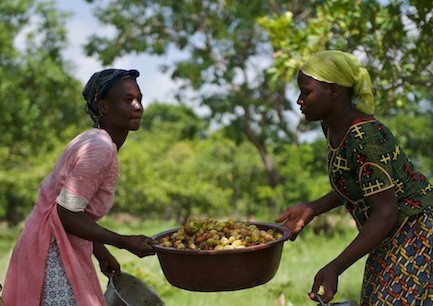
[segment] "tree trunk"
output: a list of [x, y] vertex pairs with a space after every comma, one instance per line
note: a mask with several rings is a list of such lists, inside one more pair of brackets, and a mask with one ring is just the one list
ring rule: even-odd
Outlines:
[[10, 227], [16, 227], [19, 223], [21, 219], [21, 217], [18, 211], [18, 208], [20, 204], [20, 202], [17, 196], [15, 196], [13, 192], [8, 192], [6, 195], [6, 211], [5, 215], [6, 219], [7, 222]]
[[[283, 183], [283, 181], [275, 165], [271, 155], [269, 154], [263, 141], [261, 141], [257, 134], [251, 129], [248, 116], [246, 115], [244, 119], [245, 127], [245, 133], [247, 137], [257, 149], [260, 155], [264, 165], [268, 178], [269, 185], [273, 188]], [[276, 214], [278, 210], [277, 205], [274, 200], [270, 199], [269, 202], [269, 206], [273, 209]]]

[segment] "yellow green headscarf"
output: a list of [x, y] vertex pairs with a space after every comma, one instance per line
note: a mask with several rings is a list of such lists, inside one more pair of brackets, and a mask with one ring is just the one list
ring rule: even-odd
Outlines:
[[360, 62], [354, 55], [338, 50], [326, 50], [328, 51], [323, 51], [309, 57], [302, 66], [301, 70], [304, 74], [322, 82], [333, 83], [347, 87], [353, 88], [355, 101], [354, 102], [357, 108], [366, 114], [373, 115], [375, 110], [374, 99], [372, 88], [372, 83], [368, 72], [365, 68], [361, 66]]

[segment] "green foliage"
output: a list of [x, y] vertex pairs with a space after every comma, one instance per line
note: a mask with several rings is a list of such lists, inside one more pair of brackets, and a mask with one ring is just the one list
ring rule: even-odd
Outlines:
[[[285, 179], [285, 189], [286, 197], [292, 204], [300, 201], [310, 201], [322, 195], [330, 189], [326, 168], [326, 157], [318, 161], [316, 156], [320, 151], [314, 152], [314, 147], [310, 144], [302, 144], [298, 146], [292, 145], [286, 145], [284, 148], [284, 155], [279, 155], [281, 166], [281, 172]], [[326, 153], [326, 147], [324, 146], [318, 149]], [[322, 165], [318, 170], [316, 163], [321, 163]]]
[[433, 161], [430, 155], [431, 149], [433, 145], [433, 130], [427, 127], [431, 127], [432, 118], [431, 114], [417, 115], [407, 113], [394, 117], [388, 118], [384, 121], [397, 139], [400, 145], [410, 157], [412, 161], [422, 172], [422, 173], [428, 177], [432, 177]]
[[[138, 53], [165, 54], [174, 49], [182, 51], [182, 58], [172, 65], [162, 68], [181, 84], [178, 96], [180, 102], [190, 101], [190, 88], [199, 106], [206, 107], [210, 112], [210, 119], [224, 127], [225, 136], [234, 140], [238, 144], [248, 140], [258, 153], [262, 161], [267, 180], [265, 184], [261, 183], [253, 190], [255, 201], [259, 207], [270, 206], [275, 209], [281, 203], [303, 199], [327, 189], [323, 174], [316, 177], [300, 169], [291, 169], [279, 161], [287, 145], [300, 143], [299, 133], [317, 126], [307, 124], [294, 113], [285, 93], [287, 83], [291, 83], [304, 59], [312, 53], [329, 48], [341, 49], [358, 54], [370, 71], [377, 90], [376, 95], [380, 112], [387, 116], [396, 109], [413, 110], [417, 113], [416, 105], [423, 103], [431, 104], [429, 89], [432, 78], [432, 59], [431, 10], [433, 5], [420, 1], [331, 0], [321, 1], [249, 1], [247, 6], [244, 2], [211, 0], [199, 1], [139, 1], [112, 0], [108, 1], [92, 1], [97, 8], [96, 15], [101, 22], [114, 26], [117, 32], [114, 38], [108, 39], [97, 34], [89, 40], [86, 49], [89, 55], [97, 55], [106, 64], [123, 55], [134, 52]], [[312, 178], [321, 183], [312, 187], [302, 181]], [[297, 157], [297, 153], [291, 153], [290, 157], [301, 163], [308, 162]], [[293, 180], [296, 175], [300, 182]]]
[[157, 215], [183, 222], [191, 215], [203, 215], [224, 216], [233, 214], [245, 216], [249, 213], [254, 213], [254, 189], [263, 183], [263, 169], [259, 158], [248, 142], [237, 146], [230, 140], [216, 133], [209, 138], [203, 139], [187, 140], [176, 133], [178, 126], [183, 126], [181, 122], [164, 122], [165, 128], [151, 131], [142, 131], [132, 134], [120, 152], [119, 159], [122, 174], [118, 190], [119, 208], [124, 211], [147, 216]]
[[175, 48], [182, 51], [186, 56], [172, 65], [163, 67], [173, 79], [181, 84], [178, 98], [181, 103], [198, 102], [193, 106], [201, 106], [210, 111], [210, 118], [213, 122], [229, 127], [228, 134], [237, 141], [242, 138], [250, 141], [260, 155], [267, 173], [268, 183], [272, 188], [282, 183], [267, 144], [275, 141], [284, 142], [297, 141], [297, 135], [285, 113], [292, 111], [292, 106], [287, 100], [285, 93], [286, 80], [271, 80], [263, 68], [271, 63], [271, 53], [265, 31], [256, 24], [256, 19], [262, 15], [278, 13], [288, 9], [297, 9], [301, 5], [296, 1], [286, 1], [281, 3], [257, 0], [249, 1], [247, 5], [238, 1], [221, 1], [217, 0], [195, 1], [140, 1], [112, 0], [110, 1], [92, 1], [97, 7], [96, 15], [101, 22], [114, 26], [117, 32], [114, 38], [108, 39], [97, 34], [89, 40], [86, 49], [89, 55], [96, 55], [106, 64], [111, 63], [116, 58], [126, 53], [137, 53], [164, 54]]
[[[27, 156], [50, 148], [50, 141], [62, 135], [71, 122], [82, 122], [81, 105], [78, 104], [81, 84], [65, 72], [72, 67], [61, 58], [60, 51], [63, 47], [66, 39], [63, 21], [64, 16], [56, 12], [53, 5], [48, 2], [36, 3], [32, 1], [26, 1], [24, 10], [18, 10], [20, 4], [24, 5], [23, 1], [17, 3], [15, 8], [12, 4], [7, 11], [3, 12], [5, 19], [21, 20], [8, 41], [2, 41], [5, 49], [1, 54], [10, 54], [10, 57], [4, 57], [0, 72], [1, 85], [0, 90], [0, 110], [3, 115], [0, 130], [2, 136], [0, 143], [1, 147], [9, 147], [8, 158], [12, 156]], [[15, 37], [19, 35], [25, 36], [26, 42], [21, 50], [14, 48]], [[6, 20], [6, 26], [0, 20], [0, 28], [11, 30]], [[41, 144], [37, 146], [30, 146], [29, 142]], [[10, 126], [17, 127], [10, 130]]]
[[[199, 158], [196, 165], [197, 169], [202, 172], [201, 177], [217, 185], [223, 190], [227, 190], [228, 194], [221, 205], [215, 208], [215, 213], [219, 214], [224, 213], [234, 216], [242, 216], [244, 217], [257, 214], [257, 208], [264, 204], [255, 194], [257, 189], [262, 185], [266, 184], [265, 171], [259, 157], [249, 142], [243, 142], [237, 145], [230, 139], [224, 137], [219, 133], [215, 133], [208, 139], [199, 145]], [[222, 206], [226, 209], [221, 210]]]
[[[1, 215], [16, 223], [32, 205], [35, 199], [34, 195], [37, 188], [37, 180], [41, 179], [37, 164], [39, 156], [44, 157], [52, 151], [63, 137], [70, 138], [79, 128], [84, 126], [83, 106], [80, 96], [81, 86], [78, 81], [68, 74], [72, 66], [61, 58], [61, 51], [66, 42], [64, 23], [65, 15], [56, 11], [52, 2], [23, 0], [19, 1], [3, 1], [0, 5], [0, 110], [2, 117], [0, 128], [0, 162], [3, 166], [0, 170], [0, 187]], [[23, 39], [22, 44], [17, 44], [16, 37]], [[70, 128], [73, 123], [76, 129]]]
[[142, 118], [142, 126], [145, 130], [158, 132], [166, 130], [171, 133], [176, 133], [175, 137], [179, 139], [192, 139], [201, 136], [207, 129], [207, 125], [205, 121], [197, 116], [192, 109], [184, 105], [169, 105], [161, 103], [153, 103], [147, 107]]
[[[266, 175], [259, 156], [249, 142], [236, 143], [225, 136], [223, 131], [213, 133], [206, 138], [186, 139], [178, 133], [179, 128], [191, 121], [190, 117], [174, 120], [161, 120], [161, 116], [150, 116], [155, 113], [150, 110], [145, 125], [151, 127], [149, 130], [132, 133], [122, 149], [119, 157], [122, 174], [117, 193], [117, 209], [146, 217], [155, 216], [171, 218], [182, 224], [190, 215], [209, 215], [217, 217], [232, 215], [245, 219], [248, 215], [264, 220], [272, 220], [275, 216], [275, 212], [270, 212], [268, 204], [269, 200], [279, 203], [279, 209], [283, 209], [288, 204], [286, 200], [296, 201], [301, 198], [318, 194], [327, 190], [327, 184], [309, 184], [310, 172], [305, 170], [307, 163], [312, 169], [317, 167], [315, 155], [320, 155], [319, 151], [313, 151], [314, 146], [306, 144], [300, 147], [291, 145], [277, 157], [282, 159], [281, 163], [289, 167], [286, 171], [293, 175], [288, 175], [285, 184], [277, 188], [270, 188], [267, 184]], [[165, 105], [164, 114], [169, 114], [176, 110], [177, 106]], [[314, 179], [319, 180], [325, 176], [323, 172], [314, 174]], [[149, 109], [154, 111], [154, 105], [150, 105]], [[317, 148], [323, 150], [322, 146]]]
[[[206, 215], [215, 217], [234, 216], [244, 219], [252, 217], [265, 221], [273, 220], [277, 212], [269, 209], [270, 200], [277, 203], [278, 212], [296, 201], [307, 201], [328, 191], [329, 185], [325, 171], [326, 149], [324, 142], [299, 145], [288, 145], [281, 147], [277, 145], [274, 155], [285, 179], [283, 184], [275, 188], [269, 187], [261, 159], [251, 144], [245, 141], [236, 142], [226, 137], [225, 130], [215, 131], [206, 137], [191, 138], [185, 139], [184, 134], [179, 132], [184, 127], [202, 125], [201, 120], [193, 115], [182, 116], [178, 114], [189, 114], [190, 110], [177, 113], [180, 109], [175, 105], [161, 105], [157, 103], [149, 106], [144, 124], [146, 129], [131, 134], [119, 154], [119, 162], [121, 170], [121, 176], [117, 192], [115, 209], [148, 218], [155, 217], [175, 220], [182, 224], [191, 215]], [[312, 179], [319, 184], [311, 184]]]
[[[116, 38], [88, 44], [88, 51], [99, 54], [106, 64], [122, 54], [133, 52], [164, 53], [174, 46], [188, 55], [167, 70], [182, 83], [181, 89], [193, 88], [199, 105], [210, 110], [210, 119], [197, 116], [179, 92], [180, 105], [157, 103], [150, 105], [145, 111], [140, 132], [132, 132], [119, 154], [120, 177], [114, 210], [127, 212], [146, 218], [157, 217], [182, 222], [192, 215], [253, 217], [265, 221], [273, 220], [276, 214], [289, 205], [318, 197], [329, 190], [326, 168], [326, 147], [323, 139], [302, 144], [298, 135], [316, 126], [305, 125], [287, 102], [286, 83], [291, 81], [303, 57], [326, 47], [339, 47], [365, 54], [378, 88], [385, 121], [414, 160], [429, 176], [432, 163], [429, 154], [431, 146], [429, 126], [431, 119], [431, 104], [428, 87], [431, 48], [425, 48], [431, 39], [427, 33], [431, 26], [431, 4], [415, 1], [409, 5], [404, 1], [381, 4], [375, 1], [357, 1], [355, 6], [347, 0], [269, 2], [265, 1], [250, 1], [247, 6], [235, 1], [135, 1], [114, 0], [102, 2], [97, 15], [103, 22], [114, 25], [119, 31]], [[67, 44], [64, 23], [67, 15], [54, 9], [53, 3], [48, 1], [21, 0], [15, 2], [3, 1], [0, 6], [0, 109], [2, 113], [0, 147], [0, 217], [18, 222], [29, 211], [36, 196], [38, 184], [51, 169], [58, 155], [71, 138], [91, 124], [84, 114], [84, 103], [80, 94], [82, 85], [69, 74], [73, 65], [65, 61], [60, 52]], [[418, 31], [409, 31], [406, 21], [402, 23], [402, 13]], [[271, 46], [274, 51], [275, 66], [266, 70], [271, 63]], [[399, 75], [409, 77], [400, 84], [396, 84]], [[17, 37], [24, 41], [16, 48]], [[395, 92], [399, 92], [399, 104], [395, 99]], [[404, 113], [393, 106], [404, 107]], [[386, 49], [379, 47], [380, 43], [386, 44]], [[427, 56], [420, 56], [419, 49]]]
[[258, 19], [258, 23], [266, 29], [274, 49], [275, 65], [269, 71], [275, 81], [281, 78], [291, 81], [305, 58], [311, 54], [324, 49], [341, 49], [345, 51], [356, 53], [362, 57], [371, 75], [376, 88], [376, 96], [382, 112], [386, 113], [395, 108], [407, 107], [426, 99], [432, 101], [426, 89], [431, 87], [433, 78], [432, 67], [432, 38], [431, 33], [432, 25], [431, 14], [425, 13], [433, 8], [431, 2], [413, 1], [389, 1], [385, 2], [370, 0], [359, 1], [343, 0], [329, 0], [319, 2], [308, 15], [296, 16], [291, 12], [274, 16], [264, 16]]

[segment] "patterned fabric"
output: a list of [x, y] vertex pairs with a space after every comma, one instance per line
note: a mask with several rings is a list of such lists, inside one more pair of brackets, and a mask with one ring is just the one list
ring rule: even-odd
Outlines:
[[418, 214], [429, 207], [433, 207], [433, 187], [424, 175], [415, 171], [413, 165], [403, 150], [398, 145], [391, 132], [381, 122], [374, 120], [354, 122], [342, 142], [337, 148], [332, 148], [329, 144], [328, 161], [328, 168], [331, 184], [344, 200], [346, 207], [354, 218], [359, 229], [365, 223], [370, 213], [370, 208], [365, 200], [366, 197], [394, 187], [399, 205], [399, 220], [398, 224], [402, 224], [407, 217]]
[[367, 259], [363, 285], [361, 306], [365, 306], [433, 306], [433, 301], [433, 215], [431, 211], [427, 211], [420, 215], [412, 216], [388, 243], [374, 250]]
[[64, 188], [62, 188], [59, 195], [56, 199], [56, 203], [65, 208], [71, 211], [76, 212], [84, 211], [87, 205], [87, 201], [74, 194], [70, 192]]
[[415, 171], [411, 161], [397, 143], [391, 132], [381, 122], [374, 120], [358, 120], [353, 123], [340, 145], [333, 149], [328, 138], [328, 168], [331, 185], [343, 199], [345, 207], [352, 215], [360, 230], [372, 211], [365, 198], [371, 195], [393, 188], [398, 202], [399, 215], [396, 227], [380, 245], [370, 253], [366, 264], [361, 302], [363, 306], [371, 305], [431, 306], [433, 298], [433, 266], [432, 262], [433, 254], [433, 215], [431, 207], [433, 207], [433, 188], [425, 176]]
[[75, 306], [76, 304], [71, 286], [63, 266], [60, 256], [59, 250], [55, 241], [52, 241], [50, 245], [48, 252], [46, 261], [45, 278], [43, 285], [41, 302], [41, 306]]

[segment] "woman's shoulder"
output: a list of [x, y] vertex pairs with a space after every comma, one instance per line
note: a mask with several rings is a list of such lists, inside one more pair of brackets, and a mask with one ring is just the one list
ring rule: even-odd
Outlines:
[[344, 146], [345, 150], [359, 154], [359, 152], [392, 152], [398, 145], [394, 136], [390, 130], [380, 121], [375, 119], [365, 120], [354, 123], [350, 128], [345, 141]]
[[368, 139], [375, 138], [384, 139], [388, 140], [393, 139], [393, 135], [387, 126], [380, 121], [373, 118], [374, 119], [357, 120], [352, 124], [349, 130], [350, 134], [354, 137], [361, 140], [366, 138]]
[[115, 158], [117, 155], [117, 148], [109, 135], [105, 130], [93, 128], [85, 131], [76, 136], [69, 144], [65, 149], [64, 154], [71, 156], [80, 156], [80, 157], [96, 155], [103, 159], [110, 158]]
[[104, 147], [111, 150], [115, 149], [115, 145], [112, 140], [108, 133], [105, 130], [101, 129], [94, 128], [85, 131], [76, 136], [71, 142], [73, 144], [80, 144], [93, 147], [93, 146], [100, 147]]

